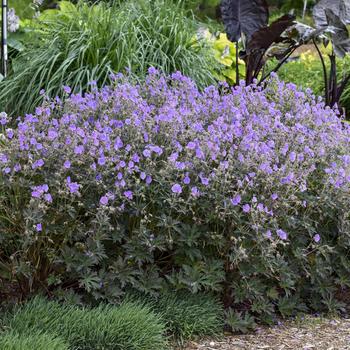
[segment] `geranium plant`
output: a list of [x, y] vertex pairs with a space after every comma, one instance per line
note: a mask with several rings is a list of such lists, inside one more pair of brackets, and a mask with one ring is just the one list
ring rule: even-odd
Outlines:
[[1, 114], [0, 176], [0, 277], [17, 283], [25, 294], [41, 289], [50, 294], [70, 289], [96, 299], [103, 298], [116, 301], [130, 288], [156, 295], [167, 288], [220, 293], [226, 305], [250, 313], [253, 318], [268, 321], [277, 312], [287, 315], [305, 307], [320, 310], [341, 308], [334, 297], [337, 288], [349, 285], [350, 265], [347, 256], [350, 243], [349, 229], [350, 127], [343, 124], [337, 113], [312, 96], [311, 91], [303, 92], [274, 78], [265, 88], [241, 85], [232, 89], [225, 85], [219, 90], [212, 85], [201, 92], [190, 79], [177, 72], [167, 78], [151, 68], [144, 84], [133, 84], [120, 75], [112, 76], [115, 84], [98, 90], [92, 81], [92, 92], [85, 95], [73, 94], [69, 86], [64, 87], [65, 98], [48, 99], [32, 113], [11, 122], [5, 114]]

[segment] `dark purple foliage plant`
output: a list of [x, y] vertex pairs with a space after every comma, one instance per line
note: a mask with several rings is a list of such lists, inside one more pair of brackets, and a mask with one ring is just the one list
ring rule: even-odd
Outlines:
[[[325, 104], [331, 107], [338, 106], [344, 91], [350, 81], [350, 74], [345, 71], [339, 83], [338, 79], [336, 59], [345, 57], [350, 51], [350, 39], [348, 30], [346, 25], [350, 23], [350, 0], [321, 0], [314, 6], [313, 15], [316, 28], [296, 22], [293, 15], [285, 15], [268, 25], [268, 7], [265, 1], [249, 0], [245, 1], [235, 0], [221, 0], [221, 7], [222, 17], [227, 35], [229, 40], [236, 43], [236, 48], [241, 41], [243, 49], [240, 53], [241, 58], [245, 61], [246, 67], [245, 77], [247, 86], [259, 79], [259, 85], [265, 85], [265, 81], [270, 77], [271, 73], [275, 73], [289, 60], [296, 49], [303, 45], [311, 43], [315, 46], [321, 61], [323, 69], [325, 97]], [[326, 47], [331, 41], [332, 51], [329, 55], [331, 71], [327, 72], [324, 56], [319, 48], [319, 42], [323, 42]], [[273, 57], [279, 61], [275, 68], [267, 72], [265, 70], [267, 61]], [[238, 75], [238, 53], [235, 68]], [[237, 75], [236, 84], [240, 81]]]

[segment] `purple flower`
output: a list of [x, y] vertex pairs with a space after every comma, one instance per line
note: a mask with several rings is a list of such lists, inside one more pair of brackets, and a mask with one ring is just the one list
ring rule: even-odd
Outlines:
[[0, 115], [0, 123], [1, 125], [5, 125], [7, 124], [9, 119], [8, 118], [7, 114], [5, 112], [1, 112]]
[[102, 196], [100, 199], [100, 204], [103, 205], [107, 205], [109, 200], [107, 196]]
[[237, 195], [230, 200], [232, 205], [234, 206], [238, 206], [236, 205], [240, 204], [241, 200], [241, 196], [239, 194]]
[[319, 234], [315, 234], [313, 238], [313, 240], [317, 243], [319, 243], [321, 239], [320, 235]]
[[278, 199], [278, 195], [275, 193], [274, 192], [271, 196], [271, 197], [273, 200], [277, 200]]
[[174, 184], [171, 189], [173, 193], [180, 194], [182, 193], [182, 189], [181, 185], [177, 184]]
[[184, 184], [188, 184], [186, 185], [190, 184], [191, 180], [190, 181], [190, 177], [186, 176], [185, 177], [183, 180]]
[[44, 195], [44, 199], [49, 203], [53, 202], [52, 201], [52, 197], [51, 194], [47, 193]]
[[178, 154], [179, 153], [175, 152], [173, 153], [168, 157], [169, 161], [173, 162], [177, 162], [176, 161], [178, 158]]
[[114, 145], [114, 149], [117, 150], [118, 150], [123, 147], [123, 142], [120, 137], [117, 137], [115, 142]]
[[126, 191], [123, 193], [126, 198], [130, 200], [134, 199], [133, 198], [133, 192], [129, 190], [127, 191]]
[[191, 150], [194, 150], [196, 147], [196, 143], [191, 141], [191, 142], [188, 143], [186, 147]]
[[291, 152], [289, 155], [289, 158], [291, 162], [295, 162], [296, 158], [296, 153], [295, 152]]
[[37, 232], [41, 232], [42, 230], [42, 224], [40, 223], [39, 222], [36, 226], [36, 230]]
[[63, 89], [66, 94], [70, 94], [71, 92], [71, 88], [68, 86], [63, 86]]
[[48, 139], [50, 140], [54, 140], [56, 137], [57, 139], [58, 133], [53, 129], [49, 129], [48, 134]]
[[132, 157], [133, 162], [138, 163], [139, 163], [140, 159], [141, 158], [137, 155], [139, 154], [134, 154]]
[[257, 208], [260, 212], [264, 211], [264, 205], [262, 203], [258, 203]]
[[103, 156], [99, 158], [98, 159], [98, 164], [101, 166], [105, 165], [106, 161], [104, 156]]
[[31, 196], [34, 198], [40, 198], [42, 194], [39, 190], [34, 190], [33, 192], [32, 190]]
[[42, 159], [38, 159], [40, 160], [35, 161], [32, 166], [32, 169], [34, 169], [42, 167], [44, 164], [44, 160]]
[[142, 153], [143, 153], [144, 157], [149, 158], [151, 155], [151, 151], [149, 149], [145, 149]]
[[249, 204], [244, 204], [242, 208], [243, 210], [243, 212], [248, 213], [250, 212], [251, 208]]
[[78, 192], [78, 191], [80, 187], [80, 185], [79, 184], [75, 182], [72, 182], [68, 184], [68, 185], [70, 192], [70, 193], [74, 194], [74, 193]]
[[192, 196], [197, 197], [200, 195], [200, 192], [196, 186], [195, 186], [191, 188], [191, 192]]
[[71, 180], [70, 175], [68, 178], [67, 176], [67, 180], [66, 178], [68, 188], [71, 194], [77, 193], [79, 190], [80, 186], [79, 184], [75, 182], [71, 182]]
[[67, 159], [64, 163], [64, 167], [67, 169], [69, 169], [71, 166], [71, 162], [68, 160]]
[[12, 139], [14, 135], [14, 131], [11, 129], [7, 129], [6, 132], [8, 138], [11, 139]]
[[271, 230], [269, 230], [266, 232], [266, 236], [269, 240], [272, 236], [272, 234]]
[[201, 183], [206, 186], [210, 185], [209, 184], [209, 179], [205, 177], [202, 177], [201, 175], [200, 180], [201, 178]]
[[8, 158], [7, 158], [6, 154], [2, 153], [0, 153], [0, 162], [3, 163], [7, 163], [8, 162]]
[[149, 67], [148, 69], [148, 73], [151, 75], [155, 75], [159, 74], [159, 72], [156, 68], [152, 67]]
[[286, 232], [280, 229], [279, 228], [276, 232], [280, 239], [285, 240], [286, 240], [288, 236]]
[[78, 155], [82, 154], [84, 151], [84, 146], [80, 145], [76, 146], [74, 149], [74, 153]]
[[152, 146], [150, 147], [151, 151], [155, 152], [157, 155], [161, 155], [163, 152], [162, 148], [158, 146]]

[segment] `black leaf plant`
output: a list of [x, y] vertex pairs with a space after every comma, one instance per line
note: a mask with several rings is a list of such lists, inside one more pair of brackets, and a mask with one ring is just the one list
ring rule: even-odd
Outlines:
[[[332, 107], [338, 104], [345, 88], [350, 81], [350, 73], [346, 74], [340, 82], [337, 81], [337, 72], [336, 57], [343, 58], [350, 50], [350, 44], [349, 33], [346, 25], [350, 23], [350, 0], [321, 0], [314, 6], [313, 13], [315, 28], [302, 23], [297, 22], [295, 16], [287, 13], [268, 26], [269, 15], [268, 6], [265, 0], [222, 0], [221, 5], [222, 17], [228, 39], [236, 44], [236, 84], [239, 84], [238, 65], [238, 57], [242, 58], [246, 64], [246, 84], [250, 85], [257, 79], [260, 86], [273, 72], [277, 72], [290, 58], [297, 48], [303, 45], [313, 43], [322, 63], [325, 86], [325, 103]], [[319, 47], [320, 42], [327, 46], [331, 42], [332, 46], [332, 52], [329, 56], [330, 62], [330, 70], [328, 73], [324, 57]], [[267, 61], [272, 58], [278, 59], [278, 64], [266, 74], [265, 70]], [[240, 42], [242, 50], [237, 49]]]

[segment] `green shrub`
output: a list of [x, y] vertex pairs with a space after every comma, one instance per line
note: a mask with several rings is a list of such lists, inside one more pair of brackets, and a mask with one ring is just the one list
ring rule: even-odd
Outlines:
[[214, 59], [203, 43], [196, 40], [196, 33], [199, 25], [194, 18], [189, 18], [181, 2], [175, 2], [171, 0], [157, 0], [153, 1], [141, 0], [136, 2], [131, 0], [122, 2], [116, 1], [110, 6], [103, 2], [91, 7], [81, 2], [77, 6], [65, 1], [60, 3], [61, 10], [45, 10], [41, 17], [32, 23], [36, 31], [31, 44], [26, 44], [26, 49], [12, 61], [12, 74], [0, 84], [0, 110], [5, 110], [12, 114], [32, 111], [42, 98], [39, 92], [43, 89], [52, 97], [61, 94], [63, 85], [69, 85], [75, 92], [88, 90], [90, 81], [97, 81], [100, 86], [110, 82], [110, 74], [128, 69], [138, 77], [143, 77], [151, 65], [167, 73], [179, 70], [191, 77], [202, 87], [214, 82], [215, 78], [212, 73], [215, 63]]
[[17, 310], [13, 316], [9, 318], [7, 322], [9, 327], [20, 334], [25, 334], [30, 329], [41, 331], [49, 331], [63, 338], [73, 347], [86, 350], [108, 349], [119, 350], [152, 350], [157, 349], [161, 350], [167, 348], [167, 342], [164, 334], [166, 329], [159, 316], [155, 314], [147, 307], [134, 303], [126, 302], [117, 307], [110, 305], [106, 305], [91, 309], [60, 305], [56, 302], [49, 302], [42, 298], [36, 297]]
[[59, 337], [55, 337], [49, 334], [42, 333], [35, 331], [28, 331], [20, 334], [15, 331], [11, 331], [0, 333], [0, 349], [3, 350], [68, 350], [69, 346]]

